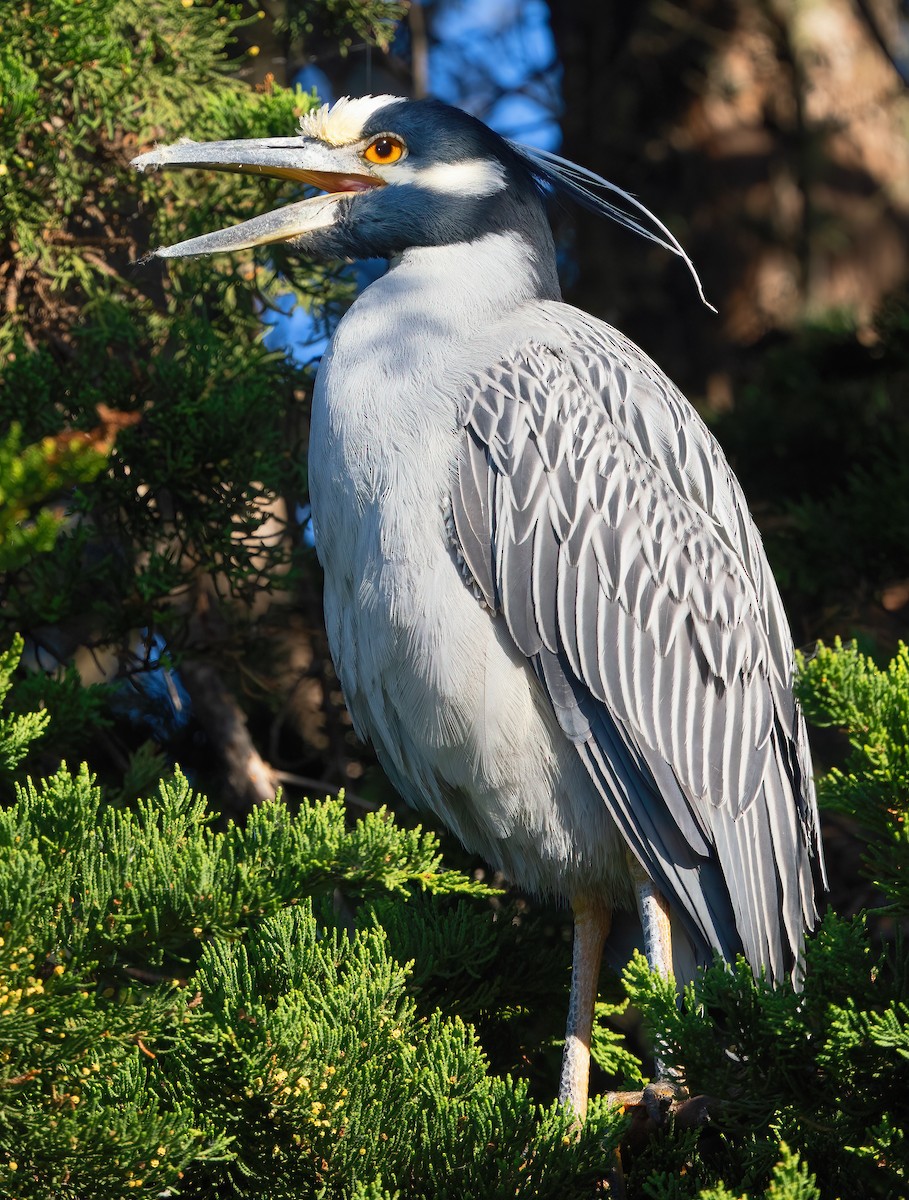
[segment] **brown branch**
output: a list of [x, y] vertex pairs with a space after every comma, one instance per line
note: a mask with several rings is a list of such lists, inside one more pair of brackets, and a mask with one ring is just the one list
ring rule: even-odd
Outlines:
[[284, 770], [272, 769], [272, 774], [277, 781], [313, 791], [317, 794], [337, 795], [343, 789], [345, 802], [369, 811], [377, 811], [380, 806], [361, 797], [351, 792], [345, 786], [339, 787], [323, 779], [317, 779], [292, 773]]
[[18, 301], [19, 289], [20, 285], [26, 274], [26, 268], [25, 264], [21, 262], [17, 262], [12, 278], [7, 286], [4, 298], [4, 305], [7, 312], [11, 314], [14, 312]]
[[9, 1087], [18, 1085], [29, 1082], [38, 1076], [42, 1073], [41, 1069], [34, 1068], [18, 1076], [11, 1077], [0, 1081], [0, 1087]]
[[119, 246], [136, 247], [137, 243], [135, 238], [127, 236], [110, 234], [100, 235], [76, 235], [63, 230], [47, 230], [42, 234], [43, 241], [47, 244], [69, 245], [81, 247], [95, 247], [99, 249], [105, 249], [112, 245]]
[[273, 769], [262, 757], [253, 744], [242, 709], [228, 689], [216, 668], [207, 663], [186, 660], [181, 665], [181, 676], [191, 698], [195, 712], [224, 763], [230, 788], [236, 795], [240, 808], [245, 810], [274, 797], [278, 785]]
[[156, 1054], [148, 1049], [143, 1042], [140, 1035], [136, 1033], [135, 1040], [137, 1045], [141, 1052], [152, 1059], [156, 1059]]

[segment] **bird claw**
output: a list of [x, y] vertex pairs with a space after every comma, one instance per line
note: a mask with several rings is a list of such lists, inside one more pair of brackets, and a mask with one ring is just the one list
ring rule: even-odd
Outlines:
[[668, 1079], [659, 1079], [650, 1083], [641, 1091], [608, 1093], [611, 1102], [620, 1106], [626, 1110], [637, 1110], [630, 1113], [639, 1121], [649, 1119], [656, 1128], [662, 1128], [670, 1112], [674, 1114], [689, 1100], [689, 1094], [683, 1086]]
[[688, 1099], [688, 1091], [682, 1086], [666, 1079], [657, 1079], [648, 1084], [641, 1093], [641, 1101], [649, 1117], [658, 1128], [663, 1126], [673, 1106], [684, 1100]]
[[690, 1096], [686, 1088], [679, 1083], [666, 1079], [657, 1079], [640, 1091], [607, 1093], [609, 1101], [625, 1110], [630, 1119], [620, 1146], [616, 1148], [616, 1156], [613, 1168], [606, 1173], [604, 1181], [608, 1193], [616, 1200], [626, 1200], [623, 1158], [633, 1159], [643, 1151], [652, 1138], [664, 1130], [670, 1114], [676, 1129], [699, 1129], [711, 1123], [714, 1114], [724, 1107], [722, 1102], [707, 1095]]

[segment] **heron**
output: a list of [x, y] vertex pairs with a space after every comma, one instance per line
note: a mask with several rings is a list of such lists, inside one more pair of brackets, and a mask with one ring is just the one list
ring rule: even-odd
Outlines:
[[650, 967], [681, 979], [706, 962], [742, 956], [774, 985], [799, 976], [805, 933], [818, 923], [816, 893], [825, 880], [806, 728], [794, 690], [794, 648], [782, 602], [743, 492], [718, 444], [688, 401], [644, 352], [610, 325], [562, 302], [546, 200], [555, 190], [680, 254], [695, 270], [674, 236], [629, 193], [581, 166], [503, 138], [471, 115], [437, 101], [367, 95], [308, 111], [293, 136], [161, 146], [134, 159], [136, 168], [204, 168], [275, 176], [319, 189], [318, 194], [154, 252], [164, 258], [234, 251], [284, 240], [315, 260], [388, 259], [390, 269], [361, 293], [338, 325], [318, 372], [312, 404], [309, 481], [316, 549], [324, 571], [324, 613], [331, 655], [356, 732], [371, 741], [389, 778], [408, 803], [433, 812], [464, 844], [528, 893], [569, 903], [574, 919], [571, 990], [558, 1098], [582, 1121], [588, 1105], [591, 1032], [603, 946], [615, 911], [638, 911]]

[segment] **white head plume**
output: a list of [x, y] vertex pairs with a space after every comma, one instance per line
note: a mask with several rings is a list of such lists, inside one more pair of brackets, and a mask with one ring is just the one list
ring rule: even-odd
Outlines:
[[[535, 175], [558, 190], [574, 197], [580, 204], [599, 215], [605, 216], [683, 259], [691, 274], [703, 303], [715, 313], [717, 309], [706, 300], [701, 282], [691, 259], [676, 238], [661, 221], [632, 195], [599, 175], [551, 152], [526, 146], [509, 140], [509, 145], [527, 164]], [[595, 189], [605, 190], [616, 194], [648, 218], [661, 233], [656, 233], [642, 224], [635, 217], [599, 195]]]

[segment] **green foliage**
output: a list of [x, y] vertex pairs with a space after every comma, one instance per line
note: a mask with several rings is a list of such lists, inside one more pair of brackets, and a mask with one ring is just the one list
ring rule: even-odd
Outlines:
[[418, 1019], [414, 1003], [405, 994], [405, 973], [388, 954], [384, 936], [377, 927], [348, 937], [320, 930], [308, 909], [299, 906], [265, 922], [243, 946], [221, 943], [206, 950], [194, 981], [205, 998], [206, 1047], [191, 1044], [183, 1078], [215, 1100], [209, 1111], [216, 1123], [232, 1131], [237, 1157], [211, 1172], [216, 1194], [257, 1196], [278, 1155], [281, 1169], [268, 1194], [290, 1198], [304, 1195], [347, 1196], [352, 1185], [405, 1186], [402, 1195], [445, 1197], [583, 1196], [586, 1177], [603, 1166], [604, 1140], [615, 1136], [617, 1116], [599, 1111], [578, 1141], [569, 1135], [571, 1121], [556, 1108], [540, 1110], [528, 1102], [526, 1085], [487, 1077], [482, 1053], [473, 1034], [456, 1018]]
[[[384, 933], [374, 922], [350, 936], [334, 926], [329, 898], [342, 889], [349, 902], [389, 890], [403, 897], [405, 885], [474, 894], [477, 884], [439, 869], [433, 840], [375, 814], [348, 831], [338, 802], [305, 806], [294, 819], [279, 802], [255, 812], [246, 828], [214, 833], [203, 804], [179, 776], [134, 813], [107, 807], [85, 771], [74, 777], [64, 771], [42, 785], [28, 785], [0, 822], [0, 889], [5, 915], [0, 1040], [4, 1046], [0, 1106], [0, 1186], [22, 1188], [18, 1195], [121, 1195], [130, 1186], [153, 1195], [181, 1178], [181, 1195], [258, 1196], [267, 1177], [270, 1196], [348, 1195], [353, 1187], [410, 1180], [404, 1195], [463, 1195], [462, 1186], [489, 1196], [576, 1196], [617, 1129], [617, 1115], [602, 1111], [578, 1140], [568, 1136], [570, 1120], [556, 1109], [540, 1110], [528, 1101], [526, 1084], [490, 1078], [474, 1035], [455, 1017], [421, 1016], [406, 989], [407, 973], [389, 954]], [[319, 922], [312, 914], [313, 898], [321, 898]]]
[[[31, 744], [40, 738], [46, 727], [48, 719], [46, 712], [34, 711], [20, 715], [10, 714], [0, 719], [0, 777], [9, 776], [27, 754]], [[0, 654], [0, 707], [4, 703], [10, 690], [13, 673], [18, 665], [22, 653], [23, 643], [21, 638], [16, 637], [9, 649]]]
[[627, 998], [618, 1002], [597, 1001], [591, 1043], [591, 1056], [608, 1077], [617, 1080], [619, 1088], [627, 1090], [643, 1087], [646, 1081], [642, 1073], [642, 1063], [629, 1049], [624, 1032], [611, 1023], [627, 1014], [629, 1002]]
[[550, 1100], [558, 1074], [570, 976], [570, 946], [549, 914], [529, 914], [510, 904], [481, 907], [457, 895], [442, 897], [426, 892], [403, 905], [390, 896], [370, 902], [370, 917], [384, 929], [391, 951], [398, 961], [412, 963], [408, 987], [424, 1015], [437, 1011], [472, 1023], [496, 1072], [514, 1070], [519, 1063], [537, 1097]]
[[[63, 768], [47, 780], [18, 787], [16, 803], [0, 815], [0, 1000], [0, 1185], [13, 1195], [117, 1195], [177, 1186], [184, 1195], [252, 1196], [268, 1177], [270, 1195], [485, 1195], [583, 1196], [607, 1172], [620, 1118], [597, 1100], [580, 1139], [571, 1135], [563, 1114], [532, 1103], [527, 1082], [492, 1076], [469, 1018], [503, 1067], [526, 1061], [531, 1037], [547, 1038], [526, 1016], [537, 1007], [564, 1012], [565, 959], [553, 948], [547, 962], [537, 927], [490, 911], [482, 885], [442, 866], [436, 840], [377, 811], [348, 827], [342, 802], [304, 803], [295, 814], [278, 800], [221, 829], [179, 773], [130, 808], [106, 802], [85, 768], [74, 777]], [[635, 958], [624, 975], [627, 994], [646, 1019], [659, 1057], [683, 1073], [690, 1091], [715, 1097], [710, 1130], [668, 1130], [627, 1163], [628, 1196], [685, 1200], [708, 1197], [899, 1197], [909, 1185], [909, 1149], [900, 1117], [909, 1071], [909, 960], [901, 947], [874, 947], [862, 922], [829, 915], [807, 948], [802, 992], [755, 981], [747, 965], [713, 967], [687, 989], [680, 1006], [673, 985]], [[807, 664], [802, 685], [810, 714], [848, 728], [853, 752], [846, 771], [830, 776], [834, 796], [879, 846], [902, 811], [907, 676], [905, 651], [883, 672], [852, 649], [834, 647]], [[603, 1020], [622, 1016], [622, 1005], [603, 1004], [594, 1049], [602, 1067], [634, 1083], [638, 1062]], [[1, 725], [11, 764], [43, 722]], [[897, 872], [879, 880], [885, 894], [898, 899], [899, 841], [881, 863]], [[2, 679], [7, 687], [19, 648], [3, 658]]]
[[[782, 1155], [774, 1170], [767, 1190], [761, 1193], [765, 1200], [821, 1200], [821, 1196], [807, 1168], [800, 1160], [798, 1155], [791, 1152], [784, 1142], [780, 1147]], [[721, 1186], [717, 1188], [710, 1188], [700, 1193], [698, 1200], [749, 1200], [746, 1196], [729, 1191], [726, 1187]]]
[[363, 39], [388, 51], [398, 24], [407, 12], [407, 0], [374, 0], [372, 4], [365, 5], [354, 0], [327, 0], [316, 7], [305, 0], [289, 0], [286, 14], [277, 25], [280, 32], [286, 30], [292, 42], [302, 48], [309, 46], [314, 38], [317, 44], [328, 43], [335, 47], [343, 56], [350, 52], [355, 38]]
[[[0, 638], [54, 626], [63, 661], [74, 644], [121, 650], [139, 629], [165, 629], [172, 652], [194, 647], [199, 635], [191, 621], [203, 582], [226, 602], [217, 627], [226, 645], [235, 626], [250, 623], [252, 602], [292, 581], [299, 564], [293, 508], [304, 487], [302, 406], [308, 381], [264, 343], [261, 320], [278, 296], [322, 310], [343, 304], [351, 285], [298, 263], [293, 286], [284, 276], [290, 257], [282, 250], [187, 264], [172, 276], [160, 265], [134, 266], [150, 247], [245, 218], [277, 202], [277, 188], [262, 182], [136, 175], [128, 160], [155, 139], [252, 137], [292, 131], [315, 97], [273, 85], [254, 92], [233, 77], [237, 36], [258, 14], [227, 0], [182, 5], [166, 0], [39, 0], [4, 12], [4, 45], [0, 53], [0, 265], [0, 428], [14, 428], [0, 448], [2, 610]], [[86, 442], [102, 405], [120, 430], [107, 472]], [[22, 525], [36, 503], [61, 490], [69, 519], [59, 537], [47, 512]]]
[[909, 575], [909, 490], [906, 464], [909, 459], [909, 423], [904, 398], [909, 377], [909, 295], [903, 287], [877, 313], [874, 331], [864, 330], [860, 338], [854, 323], [842, 320], [807, 327], [755, 357], [749, 384], [737, 398], [734, 410], [715, 419], [713, 428], [734, 466], [765, 533], [768, 553], [792, 613], [812, 615], [806, 627], [813, 636], [819, 628], [852, 631], [868, 623], [867, 604], [886, 586]]
[[[773, 987], [755, 979], [744, 960], [732, 971], [719, 963], [686, 989], [681, 1005], [639, 955], [626, 969], [625, 982], [634, 1003], [644, 1011], [663, 1059], [683, 1073], [691, 1093], [719, 1098], [713, 1117], [723, 1136], [722, 1145], [700, 1158], [699, 1171], [712, 1169], [728, 1187], [763, 1188], [782, 1138], [807, 1162], [822, 1196], [898, 1197], [909, 1187], [909, 1152], [901, 1122], [890, 1117], [904, 1109], [903, 1093], [909, 1073], [905, 1052], [909, 1030], [909, 959], [903, 951], [873, 952], [861, 921], [847, 922], [830, 913], [807, 948], [803, 991]], [[655, 1150], [644, 1164], [650, 1177], [666, 1171]]]
[[[0, 820], [0, 1189], [15, 1197], [154, 1194], [179, 1186], [181, 1195], [207, 1197], [273, 1196], [586, 1196], [608, 1173], [623, 1120], [598, 1098], [579, 1137], [559, 1109], [533, 1103], [528, 1081], [491, 1073], [482, 1045], [494, 1046], [497, 1070], [524, 1064], [534, 1043], [555, 1037], [529, 1018], [535, 1009], [564, 1014], [566, 958], [533, 921], [489, 907], [490, 889], [442, 865], [436, 840], [377, 811], [349, 826], [341, 800], [305, 803], [295, 813], [279, 800], [257, 807], [243, 825], [216, 821], [180, 773], [159, 783], [156, 796], [127, 807], [106, 801], [86, 769], [73, 776], [64, 768], [41, 783], [27, 782]], [[909, 1150], [901, 1117], [909, 1071], [909, 958], [900, 946], [874, 946], [863, 923], [830, 915], [807, 945], [802, 991], [757, 982], [746, 964], [712, 967], [678, 998], [674, 986], [635, 956], [624, 974], [625, 991], [646, 1020], [657, 1054], [683, 1075], [691, 1093], [713, 1097], [707, 1130], [669, 1128], [626, 1160], [626, 1188], [631, 1200], [809, 1200], [848, 1195], [895, 1200], [909, 1188]], [[802, 684], [818, 708], [860, 732], [852, 753], [864, 753], [865, 737], [879, 749], [907, 687], [903, 657], [882, 673], [851, 649], [822, 650]], [[640, 1081], [640, 1063], [607, 1022], [624, 1017], [625, 1004], [602, 1002], [593, 1046], [601, 1067], [629, 1085]], [[865, 755], [848, 776], [861, 791], [878, 774], [880, 755]], [[17, 650], [3, 658], [2, 678], [9, 681]], [[30, 732], [15, 733], [20, 754]]]
[[848, 737], [850, 750], [843, 768], [833, 768], [819, 784], [819, 799], [823, 806], [855, 818], [867, 840], [866, 863], [871, 878], [899, 915], [909, 913], [909, 675], [909, 649], [903, 644], [885, 671], [878, 668], [872, 659], [860, 653], [855, 644], [845, 648], [838, 639], [832, 648], [820, 644], [813, 658], [801, 663], [800, 693], [807, 715], [815, 725], [840, 728]]
[[23, 447], [21, 426], [14, 423], [7, 434], [0, 439], [0, 574], [20, 567], [36, 554], [51, 550], [63, 519], [48, 507], [41, 507], [56, 492], [94, 479], [105, 466], [107, 459], [84, 435], [46, 437], [39, 443]]
[[[9, 701], [11, 711], [25, 718], [39, 712], [53, 724], [54, 737], [38, 744], [24, 758], [23, 770], [54, 769], [61, 760], [70, 754], [84, 752], [88, 737], [110, 727], [110, 688], [106, 685], [84, 686], [75, 667], [71, 666], [52, 674], [37, 670], [18, 673], [14, 681]], [[163, 771], [163, 764], [159, 757], [152, 782], [156, 783]]]
[[[439, 870], [437, 842], [429, 834], [398, 828], [384, 812], [369, 814], [348, 832], [342, 802], [304, 803], [294, 817], [280, 799], [257, 807], [242, 828], [230, 822], [222, 832], [212, 831], [212, 819], [182, 774], [160, 785], [157, 796], [128, 809], [105, 806], [86, 769], [73, 777], [65, 768], [39, 786], [30, 782], [18, 790], [18, 803], [0, 815], [0, 845], [37, 847], [45, 869], [64, 862], [57, 901], [69, 897], [60, 921], [68, 953], [93, 960], [134, 952], [156, 967], [171, 969], [194, 959], [200, 939], [230, 935], [253, 915], [259, 919], [307, 896], [331, 894], [339, 886], [352, 901], [377, 892], [405, 896], [413, 885], [440, 893], [483, 894], [482, 886], [454, 872]], [[21, 928], [28, 927], [29, 909], [21, 914]], [[59, 826], [61, 811], [68, 814], [66, 826]], [[15, 906], [9, 917], [18, 926]]]
[[[622, 1118], [598, 1103], [579, 1136], [558, 1107], [541, 1108], [530, 1101], [527, 1083], [491, 1076], [475, 1034], [449, 1004], [449, 1016], [426, 1006], [376, 917], [391, 900], [434, 923], [419, 896], [475, 906], [476, 928], [483, 928], [489, 889], [441, 865], [434, 837], [398, 827], [385, 812], [372, 813], [348, 828], [342, 802], [305, 803], [295, 815], [279, 800], [255, 809], [243, 828], [231, 823], [217, 831], [204, 803], [179, 773], [131, 810], [106, 803], [85, 767], [74, 776], [63, 768], [50, 779], [18, 788], [16, 802], [0, 816], [0, 1191], [16, 1197], [153, 1194], [178, 1186], [182, 1196], [261, 1196], [314, 1196], [582, 1197], [609, 1160]], [[466, 994], [477, 969], [463, 932], [446, 951], [456, 996]], [[443, 943], [436, 921], [422, 944]], [[14, 650], [2, 662], [7, 677], [17, 656]], [[458, 979], [455, 954], [468, 959]], [[453, 924], [466, 926], [466, 908]]]

